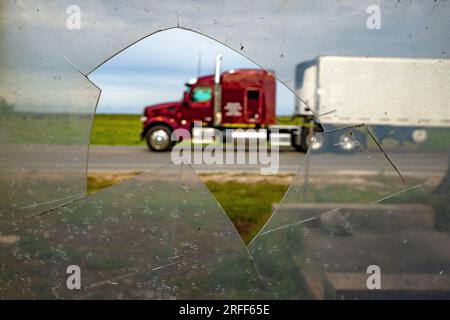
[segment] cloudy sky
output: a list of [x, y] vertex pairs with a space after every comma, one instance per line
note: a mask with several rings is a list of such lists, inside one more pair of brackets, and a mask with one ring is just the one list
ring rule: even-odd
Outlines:
[[[245, 57], [249, 57], [265, 68], [275, 71], [277, 77], [293, 89], [295, 66], [300, 62], [322, 55], [409, 57], [426, 58], [450, 58], [450, 1], [338, 0], [319, 0], [315, 1], [293, 0], [251, 1], [233, 0], [225, 1], [166, 0], [146, 0], [127, 2], [120, 0], [76, 0], [80, 11], [81, 27], [78, 31], [67, 28], [68, 15], [67, 8], [74, 4], [73, 0], [19, 0], [15, 1], [0, 1], [0, 29], [2, 37], [0, 68], [2, 79], [0, 94], [19, 110], [58, 112], [92, 112], [97, 97], [95, 88], [83, 76], [88, 75], [103, 91], [97, 112], [141, 113], [144, 105], [180, 99], [183, 82], [197, 75], [198, 55], [202, 55], [202, 74], [212, 73], [214, 57], [218, 51], [224, 55], [224, 68], [254, 67]], [[277, 98], [278, 114], [291, 114], [294, 98], [292, 94], [278, 86]], [[375, 30], [367, 28], [368, 8], [375, 4], [379, 7], [381, 28]], [[198, 32], [217, 40], [239, 52], [242, 56], [197, 33], [172, 28], [178, 27]], [[151, 35], [115, 56], [116, 53], [148, 35]], [[169, 29], [159, 33], [154, 32]]]
[[[448, 30], [450, 24], [449, 5], [445, 3], [429, 3], [421, 1], [400, 2], [388, 1], [375, 1], [380, 7], [381, 29], [369, 30], [365, 24], [370, 14], [366, 11], [373, 1], [342, 1], [294, 2], [283, 1], [273, 3], [267, 2], [247, 8], [250, 4], [243, 1], [241, 11], [231, 5], [217, 13], [209, 5], [197, 6], [187, 3], [177, 2], [176, 11], [183, 27], [202, 32], [234, 48], [238, 53], [211, 39], [194, 32], [180, 29], [172, 29], [154, 34], [130, 47], [104, 64], [88, 76], [103, 90], [97, 113], [141, 113], [144, 105], [180, 99], [184, 82], [197, 75], [199, 54], [201, 54], [201, 74], [212, 74], [215, 55], [220, 52], [223, 56], [224, 69], [256, 67], [246, 56], [266, 68], [272, 69], [279, 78], [293, 88], [294, 70], [297, 63], [322, 55], [381, 56], [433, 58], [446, 58], [450, 56]], [[279, 84], [277, 88], [277, 113], [288, 115], [292, 113], [294, 98], [292, 93]], [[266, 12], [271, 12], [272, 18], [266, 17]], [[118, 33], [113, 33], [112, 38], [118, 37]], [[140, 19], [138, 26], [143, 26]]]
[[[89, 75], [91, 80], [103, 90], [97, 109], [97, 113], [142, 113], [143, 106], [163, 102], [181, 100], [184, 83], [191, 78], [197, 77], [200, 68], [200, 75], [213, 74], [216, 54], [222, 54], [223, 70], [241, 68], [260, 68], [242, 55], [218, 42], [197, 33], [180, 29], [170, 29], [145, 38], [116, 56]], [[294, 99], [293, 94], [278, 82], [277, 91], [277, 100], [278, 114], [292, 114]]]

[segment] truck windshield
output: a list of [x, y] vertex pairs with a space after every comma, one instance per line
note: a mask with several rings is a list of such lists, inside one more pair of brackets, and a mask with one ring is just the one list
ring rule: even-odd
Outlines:
[[212, 96], [212, 89], [209, 87], [197, 87], [195, 88], [194, 88], [192, 93], [191, 100], [194, 102], [200, 102], [207, 101], [211, 100]]

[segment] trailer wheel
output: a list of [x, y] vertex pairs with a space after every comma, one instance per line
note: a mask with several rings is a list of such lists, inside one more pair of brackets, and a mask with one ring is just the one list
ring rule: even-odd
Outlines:
[[308, 148], [309, 148], [314, 151], [318, 151], [323, 149], [324, 148], [324, 144], [325, 142], [322, 134], [316, 134], [314, 133], [312, 137], [309, 138], [309, 143]]
[[303, 128], [302, 130], [301, 137], [301, 141], [300, 145], [293, 143], [294, 148], [298, 151], [305, 152], [306, 152], [310, 149], [314, 151], [318, 151], [323, 149], [325, 144], [324, 140], [323, 135], [319, 134], [314, 134], [316, 133], [315, 131], [311, 133], [310, 132], [308, 128]]
[[172, 149], [174, 143], [171, 139], [172, 129], [166, 126], [162, 125], [156, 125], [148, 130], [146, 134], [146, 138], [147, 144], [150, 150], [158, 152], [168, 151]]
[[357, 148], [361, 145], [365, 147], [366, 143], [366, 140], [364, 135], [358, 132], [350, 131], [346, 131], [339, 136], [338, 141], [336, 144], [340, 149], [340, 151], [347, 153], [351, 153], [356, 152]]
[[421, 128], [419, 129], [414, 129], [412, 132], [411, 137], [412, 141], [418, 144], [424, 143], [427, 139], [427, 132], [425, 129], [421, 129]]
[[295, 131], [291, 132], [291, 145], [296, 151], [301, 152], [306, 152], [306, 150], [304, 150], [302, 145], [303, 135], [303, 131], [298, 130], [300, 131]]

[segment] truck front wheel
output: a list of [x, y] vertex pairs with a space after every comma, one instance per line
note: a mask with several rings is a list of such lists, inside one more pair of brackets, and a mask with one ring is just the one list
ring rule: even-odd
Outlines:
[[172, 129], [166, 126], [162, 125], [156, 125], [148, 130], [146, 134], [146, 138], [147, 144], [150, 150], [158, 152], [168, 151], [172, 149], [174, 143], [171, 139]]

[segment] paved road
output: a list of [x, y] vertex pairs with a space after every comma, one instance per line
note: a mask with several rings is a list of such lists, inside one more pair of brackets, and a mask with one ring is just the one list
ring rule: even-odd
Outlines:
[[[155, 169], [164, 164], [171, 162], [170, 153], [157, 153], [151, 152], [144, 146], [91, 146], [89, 157], [89, 171], [123, 171], [136, 170], [143, 171]], [[369, 158], [356, 155], [337, 155], [321, 154], [316, 156], [311, 167], [313, 171], [327, 173], [338, 171], [359, 172], [371, 172], [378, 171], [382, 165], [388, 166], [386, 160], [380, 152], [373, 152]], [[417, 152], [394, 152], [390, 151], [389, 155], [400, 171], [405, 173], [432, 174], [442, 174], [447, 168], [448, 161], [446, 152], [421, 153]], [[294, 173], [304, 164], [305, 155], [291, 150], [281, 150], [279, 154], [280, 173]], [[193, 165], [197, 172], [259, 172], [261, 165], [249, 164], [219, 165], [203, 165]], [[246, 156], [256, 156], [257, 152], [251, 151]]]

